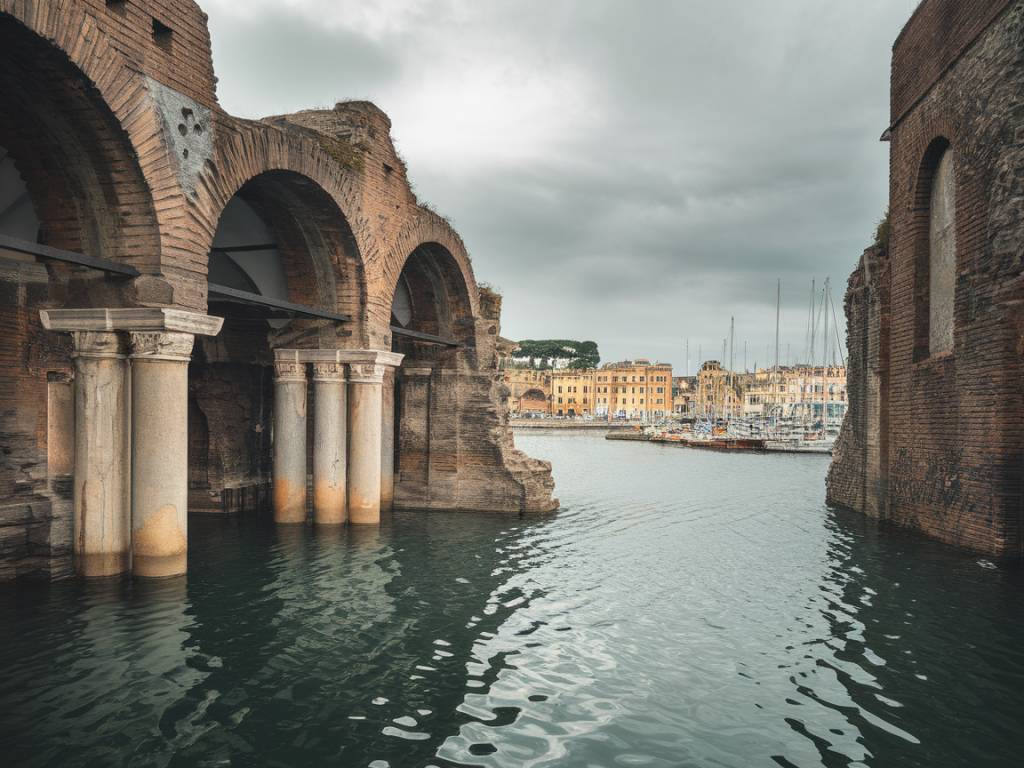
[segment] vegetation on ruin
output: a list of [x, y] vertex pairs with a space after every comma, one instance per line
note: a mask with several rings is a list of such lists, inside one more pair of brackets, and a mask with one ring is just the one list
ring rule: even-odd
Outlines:
[[334, 159], [343, 166], [355, 171], [362, 171], [364, 164], [363, 149], [357, 145], [342, 138], [322, 134], [318, 134], [316, 138], [321, 147]]

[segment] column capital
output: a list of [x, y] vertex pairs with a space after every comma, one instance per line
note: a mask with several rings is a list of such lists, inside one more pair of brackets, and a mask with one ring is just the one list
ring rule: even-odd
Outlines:
[[314, 361], [312, 364], [313, 368], [313, 382], [320, 381], [341, 383], [345, 381], [345, 367], [343, 363]]
[[353, 383], [362, 384], [382, 384], [386, 369], [386, 366], [369, 363], [354, 363], [349, 365], [349, 381]]
[[305, 382], [307, 377], [306, 367], [306, 363], [298, 360], [283, 360], [279, 359], [274, 361], [275, 377], [275, 381], [286, 382]]
[[188, 362], [191, 358], [191, 354], [194, 342], [194, 337], [192, 333], [164, 331], [129, 331], [131, 355], [131, 359], [182, 362]]
[[314, 363], [369, 364], [396, 367], [400, 365], [404, 356], [400, 354], [382, 350], [366, 349], [278, 349], [274, 351], [275, 360], [290, 360]]
[[197, 335], [218, 335], [223, 323], [223, 318], [170, 308], [88, 308], [84, 309], [53, 309], [39, 310], [42, 326], [48, 330], [69, 332], [84, 331], [159, 331], [176, 332]]
[[74, 347], [73, 357], [87, 359], [124, 359], [126, 355], [125, 345], [120, 334], [114, 332], [100, 331], [73, 331], [72, 336]]

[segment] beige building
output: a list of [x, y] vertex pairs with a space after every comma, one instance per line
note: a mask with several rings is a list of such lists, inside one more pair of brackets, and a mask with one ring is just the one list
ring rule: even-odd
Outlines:
[[647, 421], [658, 421], [670, 417], [673, 408], [672, 393], [672, 369], [670, 364], [654, 363], [644, 359], [607, 364], [596, 371], [595, 415], [611, 419], [625, 419]]
[[724, 369], [719, 361], [710, 360], [703, 363], [697, 377], [696, 393], [693, 409], [694, 415], [704, 418], [721, 419], [729, 419], [741, 416], [743, 409], [742, 387], [749, 376], [732, 372]]
[[697, 382], [696, 377], [673, 377], [672, 381], [673, 405], [673, 413], [678, 417], [688, 416], [693, 414], [696, 406]]
[[754, 380], [744, 393], [743, 414], [748, 417], [767, 416], [777, 416], [785, 418], [807, 416], [817, 419], [827, 410], [829, 421], [835, 423], [841, 421], [847, 409], [847, 391], [846, 368], [841, 366], [819, 367], [805, 367], [781, 368], [777, 373], [772, 369], [759, 369], [754, 375]]

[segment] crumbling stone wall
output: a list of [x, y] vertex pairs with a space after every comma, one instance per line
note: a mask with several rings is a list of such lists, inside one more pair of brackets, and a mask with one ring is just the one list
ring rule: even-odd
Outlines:
[[[878, 416], [870, 416], [870, 387], [863, 382], [874, 361], [852, 373], [850, 418], [829, 479], [829, 498], [952, 543], [997, 556], [1022, 556], [1022, 470], [1024, 463], [1024, 404], [1020, 347], [1021, 265], [1024, 248], [1024, 104], [1019, 96], [1024, 88], [1024, 3], [1001, 0], [924, 0], [894, 47], [891, 142], [891, 238], [888, 273], [880, 272], [879, 290], [890, 292], [876, 325], [860, 296], [862, 277], [852, 279], [848, 307], [852, 356], [865, 337], [880, 350]], [[957, 266], [954, 309], [954, 341], [952, 353], [930, 354], [921, 344], [922, 263], [927, 255], [929, 152], [940, 141], [948, 143], [956, 168], [956, 220]], [[862, 458], [861, 442], [878, 430], [878, 470]]]
[[856, 269], [850, 276], [845, 297], [845, 310], [847, 321], [847, 389], [849, 406], [836, 444], [827, 482], [827, 501], [831, 504], [861, 511], [875, 518], [884, 516], [879, 501], [884, 498], [884, 439], [883, 428], [885, 405], [886, 354], [882, 346], [889, 315], [888, 298], [889, 263], [886, 243], [873, 246], [863, 253]]
[[[411, 254], [424, 244], [437, 244], [457, 265], [451, 276], [463, 285], [466, 309], [457, 320], [465, 342], [452, 360], [438, 366], [432, 400], [435, 417], [424, 455], [429, 471], [419, 492], [405, 497], [409, 506], [532, 511], [552, 508], [550, 467], [516, 453], [504, 416], [491, 339], [498, 312], [487, 315], [465, 245], [447, 221], [417, 201], [390, 136], [390, 120], [366, 101], [257, 121], [234, 118], [218, 107], [206, 16], [192, 0], [64, 0], [59, 3], [0, 0], [0, 145], [15, 158], [40, 219], [40, 243], [130, 264], [142, 273], [136, 278], [112, 278], [90, 270], [0, 252], [0, 567], [0, 578], [27, 572], [62, 574], [71, 537], [68, 478], [51, 473], [53, 410], [47, 406], [53, 382], [73, 371], [68, 340], [44, 332], [37, 319], [40, 308], [162, 306], [204, 312], [208, 309], [207, 270], [209, 249], [225, 206], [241, 189], [278, 235], [292, 300], [353, 317], [348, 324], [296, 319], [263, 340], [258, 354], [229, 340], [199, 343], [190, 382], [194, 421], [192, 497], [197, 505], [229, 511], [248, 506], [265, 494], [267, 443], [240, 440], [260, 425], [253, 382], [270, 376], [269, 353], [275, 346], [391, 349], [390, 308], [397, 280]], [[415, 450], [404, 464], [415, 465]]]

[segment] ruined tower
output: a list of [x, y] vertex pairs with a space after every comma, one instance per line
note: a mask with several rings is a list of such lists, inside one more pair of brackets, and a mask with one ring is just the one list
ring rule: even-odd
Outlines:
[[1022, 556], [1022, 479], [1024, 475], [1024, 393], [1021, 359], [1024, 348], [1024, 98], [1024, 3], [1007, 0], [923, 0], [892, 48], [891, 122], [883, 138], [890, 143], [890, 221], [851, 276], [846, 297], [850, 356], [849, 379], [850, 407], [828, 479], [828, 501], [896, 524], [915, 528], [941, 540], [999, 557]]

